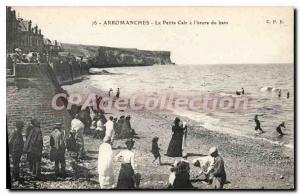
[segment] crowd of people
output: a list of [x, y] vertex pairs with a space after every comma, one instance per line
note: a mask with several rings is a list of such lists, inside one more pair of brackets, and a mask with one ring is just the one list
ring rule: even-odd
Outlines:
[[[98, 162], [98, 173], [100, 189], [130, 189], [139, 188], [140, 182], [142, 175], [136, 170], [135, 159], [134, 146], [137, 135], [134, 129], [132, 129], [130, 122], [130, 116], [120, 116], [119, 119], [111, 116], [106, 119], [104, 111], [96, 113], [90, 113], [91, 117], [91, 124], [89, 133], [96, 139], [103, 140], [99, 147]], [[16, 121], [16, 129], [9, 134], [9, 149], [12, 165], [12, 177], [13, 181], [21, 181], [20, 174], [20, 163], [22, 154], [26, 154], [30, 172], [35, 179], [41, 179], [41, 163], [44, 143], [40, 123], [37, 119], [32, 119], [26, 129], [25, 141], [23, 137], [24, 121]], [[81, 117], [81, 113], [77, 113], [71, 123], [71, 129], [68, 135], [62, 127], [62, 123], [55, 123], [52, 131], [49, 136], [50, 138], [50, 145], [49, 158], [54, 164], [54, 172], [56, 177], [66, 177], [66, 168], [65, 151], [76, 153], [74, 157], [76, 161], [85, 161], [86, 153], [84, 142], [84, 133], [86, 133], [85, 121]], [[173, 189], [180, 189], [193, 188], [190, 177], [190, 166], [187, 156], [184, 152], [184, 148], [187, 131], [187, 125], [181, 122], [179, 118], [176, 118], [172, 127], [173, 134], [168, 147], [166, 156], [175, 157], [175, 163], [171, 166], [170, 171], [169, 184], [168, 188]], [[205, 180], [213, 185], [214, 188], [221, 189], [226, 181], [226, 174], [223, 160], [218, 154], [218, 150], [214, 147], [209, 152], [208, 157], [200, 157], [193, 161], [193, 165], [200, 168], [200, 173], [206, 175]], [[161, 166], [161, 158], [160, 149], [158, 145], [159, 137], [155, 136], [152, 141], [152, 148], [151, 152], [154, 157], [154, 162], [158, 159]], [[124, 139], [124, 144], [127, 148], [122, 150], [114, 157], [112, 147], [115, 139]], [[113, 163], [114, 160], [121, 161], [121, 166], [118, 178], [116, 182], [114, 178]]]
[[8, 68], [14, 63], [38, 63], [42, 61], [42, 58], [38, 52], [28, 52], [26, 53], [21, 50], [22, 49], [16, 48], [14, 51], [14, 53], [11, 53], [7, 54], [7, 64]]
[[[49, 158], [54, 164], [54, 170], [56, 177], [66, 177], [66, 168], [65, 151], [74, 153], [75, 161], [84, 161], [86, 157], [86, 151], [84, 141], [84, 134], [87, 134], [96, 139], [102, 140], [98, 152], [98, 172], [99, 184], [101, 189], [130, 189], [139, 188], [140, 182], [142, 175], [138, 172], [135, 160], [134, 144], [138, 137], [138, 135], [131, 125], [131, 115], [116, 117], [110, 115], [107, 119], [106, 114], [103, 110], [95, 111], [89, 107], [77, 112], [71, 122], [71, 128], [67, 133], [62, 127], [62, 123], [55, 123], [53, 130], [50, 134], [50, 145]], [[16, 121], [16, 128], [9, 135], [9, 149], [12, 165], [12, 178], [15, 180], [20, 180], [20, 163], [22, 155], [25, 154], [31, 174], [36, 179], [40, 179], [41, 175], [41, 163], [44, 143], [39, 121], [33, 118], [25, 131], [25, 140], [23, 137], [24, 121]], [[176, 117], [172, 126], [172, 135], [165, 156], [173, 158], [175, 162], [171, 165], [168, 186], [169, 189], [182, 189], [193, 188], [192, 181], [190, 177], [190, 162], [188, 161], [187, 144], [188, 124]], [[192, 165], [200, 170], [198, 177], [202, 177], [201, 181], [205, 181], [215, 189], [222, 189], [226, 182], [226, 174], [224, 162], [216, 147], [211, 147], [207, 156], [198, 157], [192, 161]], [[159, 141], [159, 136], [154, 136], [152, 140], [151, 152], [154, 158], [152, 162], [157, 164], [154, 166], [163, 165], [160, 152]], [[114, 155], [113, 151], [114, 141], [118, 139], [124, 140], [124, 145], [127, 149], [122, 149], [118, 154]], [[117, 181], [115, 181], [114, 170], [114, 160], [121, 161], [121, 166]], [[255, 126], [255, 130], [264, 133], [257, 114], [254, 118]], [[281, 128], [285, 128], [285, 123], [283, 122], [277, 126], [276, 130], [282, 137], [284, 134]]]

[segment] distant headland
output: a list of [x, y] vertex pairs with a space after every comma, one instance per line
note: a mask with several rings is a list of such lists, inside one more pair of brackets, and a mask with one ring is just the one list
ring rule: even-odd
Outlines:
[[90, 65], [93, 67], [112, 67], [135, 66], [144, 66], [159, 65], [176, 64], [171, 61], [170, 56], [171, 55], [170, 51], [159, 51], [141, 50], [134, 48], [118, 48], [102, 46], [88, 45], [76, 44], [62, 43], [62, 46], [65, 52], [68, 52], [76, 56], [85, 56], [89, 58]]

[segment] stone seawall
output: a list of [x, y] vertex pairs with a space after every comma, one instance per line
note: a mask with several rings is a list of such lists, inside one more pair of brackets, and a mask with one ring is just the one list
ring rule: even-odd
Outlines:
[[17, 120], [21, 120], [28, 124], [32, 118], [37, 118], [41, 123], [41, 128], [44, 135], [49, 134], [53, 128], [56, 122], [60, 122], [63, 124], [63, 128], [68, 132], [70, 128], [71, 116], [69, 112], [65, 110], [61, 111], [55, 111], [51, 106], [51, 102], [52, 98], [55, 94], [63, 92], [63, 91], [51, 67], [47, 64], [33, 64], [30, 63], [26, 64], [16, 64], [15, 69], [15, 76], [7, 79], [6, 96], [7, 122], [8, 132], [15, 128], [15, 123]]
[[74, 61], [75, 62], [70, 63], [66, 61], [62, 61], [56, 60], [54, 62], [49, 65], [51, 66], [56, 77], [60, 85], [65, 84], [66, 84], [81, 80], [81, 79], [89, 73], [89, 67], [87, 63], [83, 63]]

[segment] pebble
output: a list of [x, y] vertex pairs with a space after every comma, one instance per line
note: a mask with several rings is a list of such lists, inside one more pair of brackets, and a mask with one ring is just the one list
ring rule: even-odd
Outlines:
[[281, 174], [280, 179], [284, 179], [284, 176], [282, 175]]

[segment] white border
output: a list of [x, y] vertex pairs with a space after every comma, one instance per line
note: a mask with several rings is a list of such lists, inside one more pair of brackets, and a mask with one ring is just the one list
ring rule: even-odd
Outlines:
[[[6, 89], [6, 85], [5, 54], [6, 50], [5, 45], [6, 28], [5, 24], [6, 12], [5, 6], [9, 5], [20, 6], [294, 6], [296, 9], [300, 9], [299, 0], [239, 0], [209, 0], [205, 1], [195, 0], [142, 0], [86, 0], [53, 0], [49, 1], [41, 0], [32, 0], [28, 1], [22, 0], [2, 0], [0, 9], [1, 36], [2, 40], [0, 46], [1, 55], [0, 56], [1, 62], [0, 81], [1, 87], [0, 98], [2, 109], [0, 112], [0, 116], [2, 133], [0, 137], [1, 149], [0, 157], [1, 155], [2, 159], [0, 162], [2, 170], [2, 177], [0, 177], [1, 185], [1, 194], [7, 194], [12, 193], [6, 189], [6, 177], [5, 173], [6, 163], [5, 139], [6, 119]], [[195, 191], [193, 192], [204, 194], [204, 193], [215, 194], [219, 192], [209, 192]], [[255, 192], [259, 194], [270, 194], [275, 192]], [[106, 192], [100, 191], [95, 193], [109, 194], [113, 192]], [[298, 102], [299, 105], [299, 86], [297, 82]], [[165, 192], [142, 192], [152, 194], [163, 193]], [[70, 193], [71, 192], [52, 192], [56, 194]], [[295, 148], [298, 157], [299, 156], [299, 152], [298, 148]], [[299, 179], [298, 177], [296, 186], [299, 188]], [[297, 140], [299, 140], [299, 131], [297, 134]], [[299, 26], [299, 19], [297, 19], [297, 26]], [[120, 193], [132, 193], [130, 192], [117, 192]], [[299, 56], [299, 49], [297, 52], [297, 56]], [[85, 192], [80, 192], [81, 195], [87, 192]], [[297, 164], [297, 170], [299, 170], [299, 166]], [[286, 194], [290, 192], [280, 192]], [[297, 119], [299, 122], [299, 113]], [[21, 192], [25, 194], [29, 192]], [[89, 193], [94, 193], [96, 192], [88, 192]], [[244, 192], [238, 192], [239, 194]], [[299, 15], [299, 10], [298, 11], [298, 17]]]

